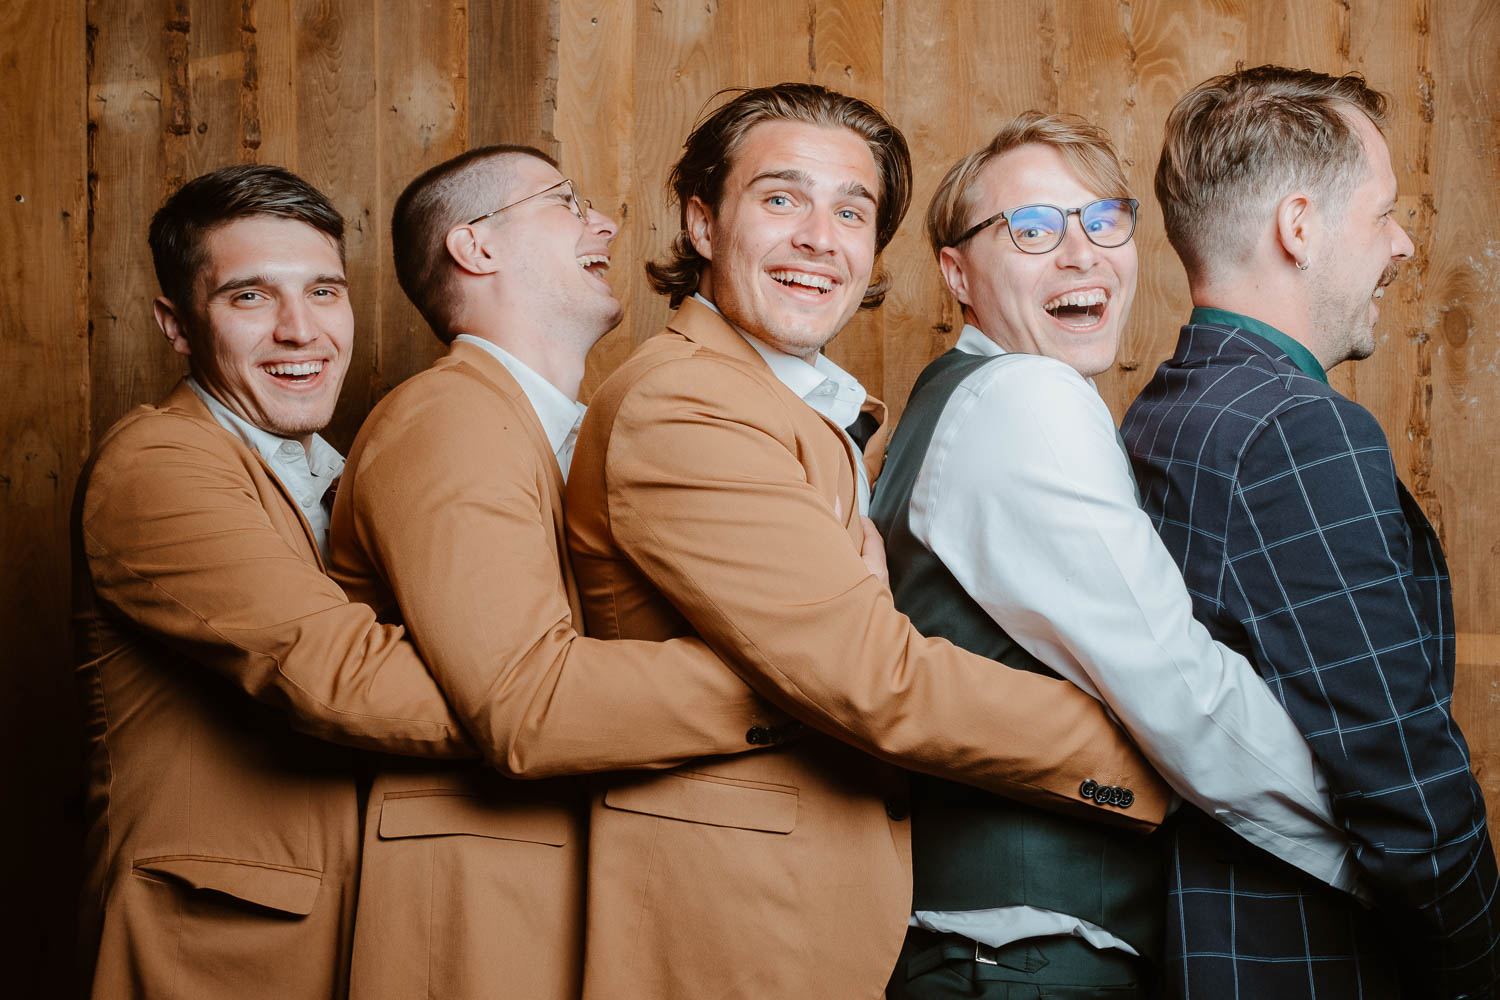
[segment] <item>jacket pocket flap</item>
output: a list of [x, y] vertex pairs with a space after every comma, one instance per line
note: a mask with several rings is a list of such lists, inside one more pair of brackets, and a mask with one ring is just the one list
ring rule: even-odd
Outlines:
[[321, 885], [321, 876], [317, 872], [276, 867], [241, 860], [184, 856], [140, 859], [134, 863], [135, 870], [164, 876], [185, 883], [195, 889], [217, 891], [268, 908], [296, 915], [308, 915], [312, 910]]
[[530, 842], [560, 847], [567, 844], [573, 819], [563, 804], [501, 802], [491, 798], [443, 792], [387, 794], [382, 801], [378, 835], [383, 839], [423, 836], [464, 834], [506, 840]]
[[689, 772], [674, 772], [626, 782], [607, 789], [603, 804], [611, 808], [703, 824], [786, 834], [794, 830], [798, 805], [798, 792], [796, 787]]

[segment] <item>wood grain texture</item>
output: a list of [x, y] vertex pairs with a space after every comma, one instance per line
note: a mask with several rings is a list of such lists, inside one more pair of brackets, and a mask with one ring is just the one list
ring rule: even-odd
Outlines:
[[1333, 372], [1334, 385], [1373, 410], [1391, 438], [1397, 468], [1441, 530], [1453, 572], [1460, 667], [1455, 705], [1487, 793], [1500, 793], [1500, 467], [1500, 110], [1500, 8], [1491, 0], [1005, 0], [438, 0], [414, 5], [385, 0], [64, 0], [59, 4], [9, 4], [0, 15], [0, 84], [17, 97], [0, 108], [5, 206], [0, 351], [8, 391], [0, 395], [5, 615], [21, 639], [1, 675], [15, 753], [56, 762], [23, 775], [22, 812], [40, 817], [5, 845], [47, 861], [11, 874], [21, 893], [58, 897], [18, 946], [37, 950], [15, 962], [23, 995], [58, 993], [59, 950], [71, 934], [70, 887], [59, 898], [47, 870], [72, 886], [62, 805], [80, 752], [70, 721], [65, 579], [67, 498], [83, 454], [131, 406], [158, 398], [183, 371], [149, 316], [156, 285], [144, 238], [150, 214], [183, 179], [229, 162], [281, 162], [326, 190], [348, 220], [348, 262], [356, 320], [355, 360], [329, 438], [345, 448], [373, 402], [441, 350], [395, 284], [387, 234], [391, 202], [416, 172], [473, 144], [528, 141], [554, 154], [596, 206], [621, 224], [611, 273], [626, 319], [592, 356], [584, 394], [662, 323], [669, 310], [644, 280], [643, 262], [664, 253], [679, 224], [663, 186], [685, 135], [720, 88], [809, 79], [876, 102], [907, 132], [915, 164], [914, 200], [905, 224], [882, 258], [894, 285], [883, 309], [859, 315], [828, 351], [899, 412], [918, 372], [955, 339], [962, 318], [943, 285], [922, 231], [928, 200], [946, 168], [1024, 108], [1081, 112], [1112, 132], [1141, 205], [1139, 291], [1116, 365], [1097, 384], [1117, 417], [1172, 346], [1189, 306], [1185, 278], [1164, 237], [1151, 183], [1167, 112], [1185, 90], [1210, 75], [1265, 61], [1363, 74], [1392, 97], [1388, 135], [1401, 191], [1399, 209], [1419, 251], [1383, 300], [1376, 355]]
[[0, 397], [0, 629], [7, 639], [0, 680], [0, 753], [11, 763], [0, 849], [11, 861], [0, 876], [0, 892], [23, 917], [14, 920], [0, 943], [0, 964], [19, 973], [18, 995], [66, 994], [73, 972], [73, 905], [78, 888], [81, 831], [78, 783], [82, 754], [68, 641], [68, 518], [73, 485], [88, 450], [89, 352], [87, 295], [87, 157], [88, 39], [84, 0], [51, 4], [11, 4], [0, 12], [0, 86], [25, 100], [6, 99], [0, 107], [0, 366], [6, 377]]

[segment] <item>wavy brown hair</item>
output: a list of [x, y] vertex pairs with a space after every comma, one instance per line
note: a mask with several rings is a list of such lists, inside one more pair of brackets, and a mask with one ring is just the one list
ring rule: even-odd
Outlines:
[[[679, 209], [680, 230], [665, 258], [645, 265], [653, 289], [668, 296], [673, 309], [697, 290], [706, 260], [694, 249], [687, 231], [686, 206], [695, 196], [716, 213], [736, 154], [751, 130], [762, 122], [789, 121], [824, 127], [849, 129], [865, 141], [874, 159], [881, 184], [877, 197], [875, 250], [878, 255], [894, 235], [910, 204], [912, 171], [907, 143], [900, 130], [872, 105], [811, 83], [783, 83], [762, 88], [731, 88], [719, 92], [709, 103], [729, 95], [730, 100], [701, 117], [683, 144], [684, 153], [673, 167], [667, 185]], [[873, 308], [882, 302], [891, 284], [883, 269], [877, 268], [860, 308]]]

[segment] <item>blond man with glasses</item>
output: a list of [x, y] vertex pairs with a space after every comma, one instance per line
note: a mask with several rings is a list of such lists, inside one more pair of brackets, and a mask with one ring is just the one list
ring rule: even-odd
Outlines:
[[[1005, 126], [989, 144], [953, 165], [928, 210], [928, 234], [943, 275], [966, 320], [956, 346], [921, 374], [891, 445], [871, 511], [885, 539], [895, 604], [922, 630], [1012, 667], [1064, 678], [1105, 703], [1175, 790], [1248, 839], [1326, 882], [1348, 886], [1351, 868], [1347, 844], [1332, 825], [1328, 797], [1301, 735], [1244, 657], [1216, 643], [1195, 620], [1183, 581], [1138, 503], [1127, 457], [1091, 378], [1112, 365], [1137, 284], [1136, 209], [1111, 142], [1101, 129], [1075, 116], [1027, 112]], [[913, 924], [888, 991], [892, 998], [1146, 996], [1158, 974], [1165, 893], [1158, 840], [1068, 819], [937, 778], [913, 777]], [[1079, 793], [1106, 802], [1121, 796], [1114, 788], [1084, 786]]]

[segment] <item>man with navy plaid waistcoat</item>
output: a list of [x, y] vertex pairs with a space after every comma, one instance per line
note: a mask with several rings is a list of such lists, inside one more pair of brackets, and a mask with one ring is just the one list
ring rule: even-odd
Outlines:
[[1481, 792], [1469, 769], [1469, 750], [1450, 712], [1455, 660], [1451, 596], [1443, 553], [1434, 531], [1396, 474], [1387, 440], [1372, 414], [1328, 387], [1325, 369], [1373, 353], [1377, 301], [1413, 245], [1395, 217], [1396, 183], [1381, 131], [1386, 99], [1360, 79], [1265, 66], [1211, 79], [1182, 98], [1169, 117], [1155, 184], [1170, 240], [1186, 267], [1194, 308], [1175, 349], [1130, 409], [1122, 427], [1147, 510], [1184, 573], [1198, 616], [1218, 639], [1248, 655], [1299, 726], [1331, 783], [1335, 815], [1348, 829], [1375, 907], [1316, 882], [1189, 809], [1174, 835], [1168, 925], [1168, 984], [1174, 994], [1197, 997], [1489, 997], [1500, 974], [1495, 865]]

